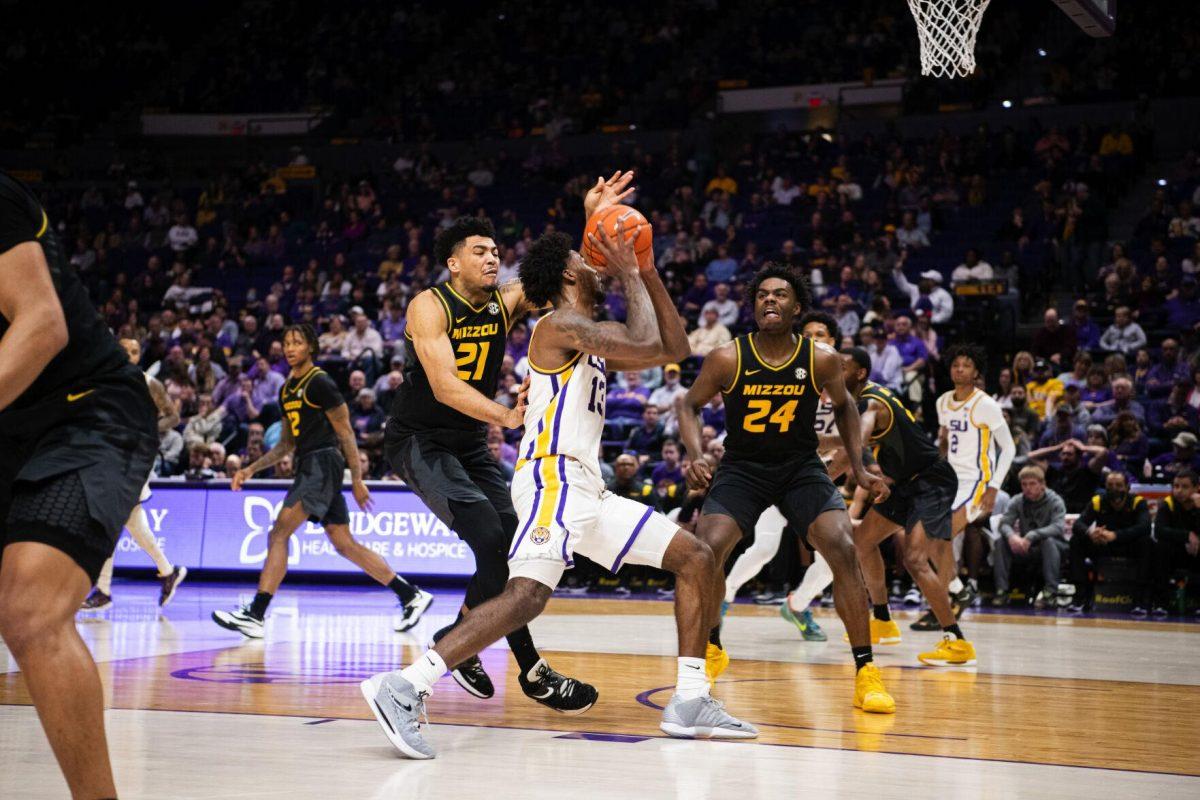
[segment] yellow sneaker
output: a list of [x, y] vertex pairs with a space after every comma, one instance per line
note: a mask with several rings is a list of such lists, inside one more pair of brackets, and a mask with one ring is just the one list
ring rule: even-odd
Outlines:
[[708, 643], [706, 649], [706, 674], [710, 683], [715, 682], [718, 677], [725, 671], [729, 664], [730, 658], [724, 649], [714, 644]]
[[976, 664], [976, 652], [972, 644], [968, 641], [956, 638], [951, 635], [945, 635], [935, 650], [918, 655], [920, 661], [928, 665], [937, 666], [971, 666]]
[[[900, 643], [901, 638], [900, 630], [895, 620], [881, 621], [871, 617], [870, 622], [871, 645], [894, 645]], [[849, 642], [848, 634], [843, 634], [843, 640]]]
[[868, 664], [858, 671], [855, 682], [854, 706], [868, 713], [889, 714], [895, 713], [896, 707], [895, 701], [886, 690], [883, 684], [879, 669], [873, 664]]

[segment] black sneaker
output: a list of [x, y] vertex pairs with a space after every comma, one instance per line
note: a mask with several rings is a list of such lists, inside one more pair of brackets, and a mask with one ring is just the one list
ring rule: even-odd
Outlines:
[[941, 626], [932, 610], [929, 610], [910, 625], [910, 629], [917, 631], [933, 631], [940, 630]]
[[[451, 674], [455, 681], [466, 691], [473, 696], [483, 699], [491, 699], [495, 693], [495, 688], [490, 678], [484, 669], [481, 660], [476, 655], [451, 668]], [[449, 632], [454, 625], [449, 625], [433, 634], [433, 640], [435, 644]]]
[[541, 704], [567, 715], [576, 715], [583, 714], [593, 706], [599, 694], [593, 686], [562, 675], [550, 668], [543, 657], [529, 672], [536, 677], [531, 681], [526, 673], [519, 676], [520, 685], [527, 696]]
[[178, 587], [186, 578], [188, 571], [186, 567], [176, 565], [168, 575], [164, 576], [158, 576], [161, 583], [160, 595], [158, 603], [159, 607], [164, 607], [171, 601]]
[[94, 611], [100, 611], [109, 608], [112, 604], [112, 596], [95, 587], [81, 605], [80, 610], [89, 612]]
[[432, 594], [418, 588], [415, 596], [407, 603], [401, 605], [402, 615], [400, 621], [395, 624], [395, 632], [405, 632], [416, 626], [421, 617], [433, 602], [435, 598]]
[[960, 618], [963, 611], [973, 606], [978, 598], [978, 591], [971, 583], [967, 582], [959, 593], [952, 595], [952, 600], [957, 605], [956, 612], [956, 618]]
[[264, 639], [265, 631], [264, 620], [252, 614], [248, 605], [232, 611], [214, 611], [211, 616], [214, 622], [224, 628], [241, 633], [248, 638], [257, 639]]

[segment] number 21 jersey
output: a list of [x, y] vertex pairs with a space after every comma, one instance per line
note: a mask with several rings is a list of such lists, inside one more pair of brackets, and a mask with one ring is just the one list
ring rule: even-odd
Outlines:
[[763, 463], [792, 461], [799, 455], [816, 453], [818, 441], [814, 426], [820, 395], [814, 376], [814, 342], [801, 336], [790, 358], [781, 365], [770, 365], [759, 356], [751, 334], [734, 339], [737, 358], [737, 371], [730, 387], [723, 390], [726, 413], [725, 458]]

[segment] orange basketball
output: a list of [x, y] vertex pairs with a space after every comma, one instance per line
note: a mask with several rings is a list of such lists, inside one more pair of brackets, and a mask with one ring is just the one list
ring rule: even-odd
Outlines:
[[596, 235], [598, 229], [602, 228], [610, 238], [615, 238], [622, 229], [626, 230], [626, 240], [633, 238], [635, 249], [640, 267], [646, 269], [651, 262], [653, 247], [652, 227], [641, 213], [635, 208], [624, 205], [616, 205], [594, 215], [589, 219], [585, 228], [582, 253], [586, 261], [594, 267], [602, 267], [606, 265], [606, 260], [601, 252], [590, 244], [588, 234]]

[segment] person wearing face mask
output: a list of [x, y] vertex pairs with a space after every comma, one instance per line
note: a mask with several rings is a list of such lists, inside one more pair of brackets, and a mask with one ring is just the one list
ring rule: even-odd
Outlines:
[[1130, 557], [1137, 565], [1138, 594], [1131, 615], [1142, 617], [1147, 615], [1150, 556], [1153, 544], [1149, 534], [1149, 509], [1143, 497], [1130, 493], [1129, 480], [1124, 473], [1113, 471], [1106, 476], [1104, 493], [1096, 494], [1074, 523], [1070, 543], [1072, 579], [1076, 589], [1075, 600], [1068, 609], [1073, 613], [1083, 613], [1092, 610], [1094, 587], [1092, 575], [1099, 571], [1106, 560], [1113, 557]]
[[1012, 417], [1012, 423], [1020, 428], [1035, 437], [1040, 428], [1040, 419], [1036, 411], [1030, 407], [1028, 400], [1028, 393], [1025, 386], [1017, 384], [1013, 386], [1010, 396], [1011, 406], [1009, 410]]

